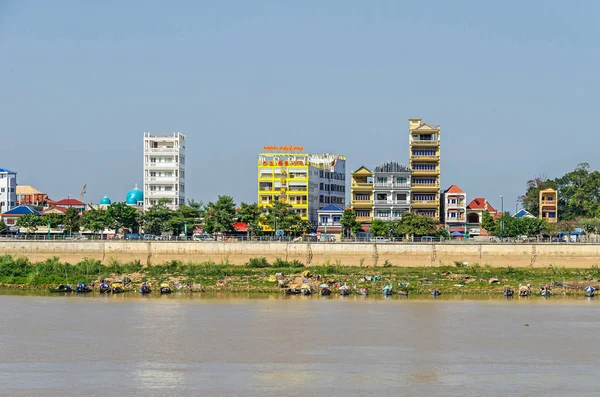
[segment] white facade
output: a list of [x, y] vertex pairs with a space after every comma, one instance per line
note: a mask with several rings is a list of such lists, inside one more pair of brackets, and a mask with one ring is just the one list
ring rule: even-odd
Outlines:
[[16, 193], [17, 179], [17, 173], [6, 169], [0, 168], [0, 213], [8, 211], [17, 206], [17, 197]]
[[174, 133], [170, 135], [153, 135], [150, 133], [144, 133], [144, 208], [146, 209], [158, 203], [158, 199], [168, 199], [167, 206], [174, 210], [178, 209], [180, 204], [185, 204], [185, 135], [178, 133]]
[[345, 156], [332, 154], [311, 154], [308, 161], [310, 165], [309, 190], [309, 220], [317, 225], [318, 221], [318, 210], [330, 204], [334, 204], [345, 209], [346, 199], [346, 167], [346, 160]]
[[373, 219], [384, 221], [398, 221], [404, 214], [410, 210], [411, 182], [411, 175], [410, 168], [396, 162], [388, 162], [374, 168], [373, 177]]

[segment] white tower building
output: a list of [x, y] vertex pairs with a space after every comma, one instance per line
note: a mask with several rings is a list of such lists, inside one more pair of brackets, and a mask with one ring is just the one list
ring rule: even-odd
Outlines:
[[17, 173], [4, 168], [0, 168], [0, 213], [8, 211], [17, 206], [17, 197], [16, 193], [17, 179]]
[[178, 133], [174, 133], [170, 135], [153, 135], [150, 133], [144, 133], [144, 208], [146, 209], [158, 203], [159, 199], [166, 199], [168, 207], [174, 210], [178, 209], [179, 205], [185, 204], [185, 135]]

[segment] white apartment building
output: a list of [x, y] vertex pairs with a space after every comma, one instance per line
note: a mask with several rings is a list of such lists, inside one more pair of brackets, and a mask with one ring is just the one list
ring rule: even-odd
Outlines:
[[410, 211], [411, 179], [410, 167], [392, 161], [375, 167], [373, 174], [373, 219], [384, 221], [395, 221], [400, 219], [404, 213]]
[[7, 169], [0, 168], [0, 213], [8, 211], [17, 206], [17, 197], [16, 193], [17, 179], [17, 173]]
[[168, 207], [174, 210], [178, 209], [180, 204], [185, 204], [185, 135], [180, 133], [175, 133], [168, 135], [154, 135], [150, 133], [144, 133], [144, 208], [146, 209], [157, 204], [160, 199], [166, 199]]
[[311, 205], [309, 211], [309, 220], [314, 223], [318, 223], [317, 211], [322, 208], [330, 204], [335, 204], [345, 209], [346, 198], [345, 182], [346, 168], [346, 159], [344, 155], [327, 154], [313, 154], [309, 155], [309, 164], [311, 167], [310, 175], [316, 177], [308, 180], [310, 185], [309, 190], [309, 201]]

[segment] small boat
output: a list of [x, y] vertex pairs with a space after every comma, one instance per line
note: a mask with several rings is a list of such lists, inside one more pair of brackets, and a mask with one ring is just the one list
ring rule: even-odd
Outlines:
[[530, 295], [530, 288], [526, 286], [520, 286], [519, 289], [519, 296], [521, 296], [526, 297]]
[[331, 294], [331, 290], [328, 284], [322, 284], [318, 287], [320, 288], [320, 292], [322, 296], [327, 296]]
[[172, 292], [172, 291], [168, 283], [161, 283], [160, 286], [160, 293], [163, 294], [168, 294]]
[[54, 288], [49, 288], [49, 291], [55, 293], [69, 293], [73, 292], [73, 289], [68, 285], [59, 285], [58, 287]]
[[431, 295], [435, 297], [437, 297], [441, 295], [441, 292], [439, 290], [435, 289], [433, 291], [432, 289]]
[[147, 294], [151, 292], [151, 290], [149, 286], [148, 286], [146, 282], [143, 282], [141, 285], [140, 289], [140, 293], [145, 294]]
[[508, 297], [512, 297], [514, 294], [514, 290], [510, 288], [506, 288], [503, 293], [504, 295], [504, 296]]
[[548, 297], [550, 295], [550, 291], [548, 287], [545, 286], [540, 288], [540, 295], [544, 297]]
[[123, 293], [124, 291], [124, 289], [122, 281], [119, 280], [115, 280], [112, 284], [112, 292], [115, 293]]
[[358, 288], [356, 291], [357, 294], [360, 295], [368, 295], [368, 288]]
[[592, 286], [588, 286], [584, 289], [585, 292], [585, 296], [588, 297], [594, 297], [595, 288]]
[[399, 292], [398, 290], [398, 295], [403, 296], [408, 296], [408, 290], [400, 290]]
[[298, 286], [294, 285], [290, 286], [285, 290], [285, 293], [289, 295], [293, 295], [300, 294], [301, 292], [300, 288]]
[[348, 286], [344, 285], [339, 287], [339, 291], [342, 296], [346, 296], [350, 294], [351, 292], [350, 288]]
[[102, 282], [100, 285], [100, 293], [102, 293], [103, 294], [112, 292], [112, 290], [109, 284], [105, 282]]
[[386, 296], [391, 296], [393, 293], [393, 287], [390, 283], [389, 285], [386, 285], [382, 290], [383, 294]]
[[306, 296], [311, 295], [313, 291], [311, 286], [307, 284], [305, 284], [301, 286], [301, 294]]
[[87, 293], [92, 291], [92, 289], [85, 283], [78, 283], [76, 287], [76, 293]]

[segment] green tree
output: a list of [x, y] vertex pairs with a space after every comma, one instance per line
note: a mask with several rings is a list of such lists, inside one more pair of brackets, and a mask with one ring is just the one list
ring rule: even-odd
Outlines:
[[351, 235], [355, 235], [362, 229], [360, 222], [357, 221], [357, 217], [355, 211], [348, 208], [344, 210], [343, 215], [340, 220], [340, 222], [344, 230], [346, 236], [349, 237], [351, 233]]
[[167, 207], [167, 199], [159, 199], [157, 204], [150, 207], [142, 216], [143, 222], [144, 233], [160, 235], [164, 232], [171, 230], [172, 225], [170, 222], [174, 215], [174, 211]]
[[16, 219], [16, 226], [27, 229], [27, 233], [34, 233], [37, 231], [38, 227], [43, 225], [43, 219], [41, 216], [33, 214], [27, 214], [20, 217]]
[[480, 226], [487, 231], [493, 233], [496, 227], [496, 221], [495, 221], [493, 216], [487, 210], [483, 212]]
[[106, 217], [110, 223], [110, 227], [114, 229], [118, 233], [121, 229], [126, 228], [132, 230], [137, 230], [139, 226], [137, 208], [130, 206], [123, 202], [117, 202], [109, 205], [106, 210]]
[[233, 231], [233, 224], [235, 221], [236, 212], [235, 203], [232, 197], [225, 195], [220, 195], [215, 203], [209, 201], [205, 211], [205, 230], [210, 233], [225, 233]]
[[587, 219], [582, 221], [578, 222], [577, 226], [583, 229], [588, 237], [592, 235], [596, 236], [595, 237], [595, 240], [597, 243], [598, 239], [598, 235], [600, 232], [600, 219], [596, 217], [596, 218]]
[[256, 203], [250, 204], [243, 202], [240, 204], [240, 208], [237, 213], [237, 217], [238, 221], [246, 223], [248, 226], [248, 235], [256, 235], [262, 233], [262, 228], [260, 225], [260, 221], [262, 214], [261, 210]]
[[69, 234], [80, 231], [80, 226], [81, 212], [77, 209], [72, 207], [68, 207], [65, 213], [64, 222], [64, 226], [66, 230], [69, 230]]
[[392, 237], [396, 225], [392, 222], [385, 222], [378, 219], [372, 220], [371, 228], [371, 232], [373, 236], [378, 237]]
[[[533, 179], [527, 181], [526, 186], [526, 193], [518, 198], [524, 208], [536, 217], [539, 213], [539, 194], [541, 190], [548, 188], [552, 188], [556, 189], [557, 187], [555, 182], [551, 180], [548, 180], [545, 176], [542, 175], [534, 177]], [[491, 230], [490, 228], [485, 230]]]
[[276, 199], [271, 206], [266, 208], [261, 219], [261, 223], [266, 224], [272, 227], [276, 227], [276, 230], [283, 230], [292, 233], [296, 233], [299, 228], [298, 225], [301, 220], [301, 216], [293, 210], [292, 206]]
[[60, 214], [50, 213], [52, 214], [47, 214], [42, 216], [43, 220], [43, 223], [47, 225], [48, 222], [50, 222], [50, 227], [52, 228], [56, 228], [64, 224], [65, 215], [64, 214]]
[[399, 221], [397, 222], [395, 234], [398, 236], [432, 236], [436, 235], [438, 223], [433, 219], [429, 217], [410, 213], [405, 213]]
[[193, 200], [189, 200], [187, 205], [180, 205], [178, 209], [174, 212], [173, 216], [169, 221], [169, 229], [175, 234], [182, 234], [184, 231], [187, 224], [187, 234], [189, 235], [193, 234], [194, 226], [199, 225], [202, 221], [202, 202], [197, 202]]
[[0, 221], [0, 232], [5, 231], [3, 230], [7, 229], [7, 226], [1, 218]]
[[102, 237], [104, 229], [112, 227], [112, 223], [107, 215], [107, 211], [103, 209], [96, 209], [92, 208], [88, 211], [84, 212], [81, 218], [80, 226], [82, 229], [89, 230], [95, 233], [100, 233]]

